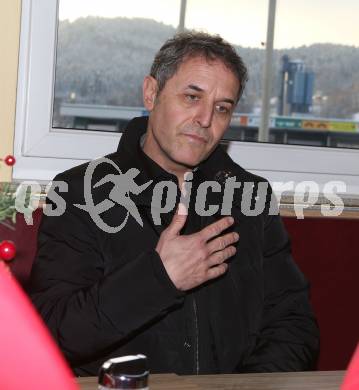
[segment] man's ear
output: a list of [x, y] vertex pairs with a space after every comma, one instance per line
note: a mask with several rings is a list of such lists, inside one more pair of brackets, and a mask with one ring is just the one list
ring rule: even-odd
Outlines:
[[144, 78], [143, 85], [143, 99], [145, 108], [150, 112], [153, 110], [156, 97], [158, 88], [157, 80], [152, 77], [152, 76], [149, 75]]

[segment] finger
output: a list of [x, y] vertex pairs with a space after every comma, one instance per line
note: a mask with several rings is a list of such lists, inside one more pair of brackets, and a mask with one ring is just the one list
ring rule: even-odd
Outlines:
[[174, 215], [170, 224], [167, 228], [166, 231], [167, 229], [168, 234], [173, 236], [178, 235], [185, 224], [187, 219], [187, 213], [184, 213], [183, 207], [185, 208], [184, 204], [182, 208], [180, 203], [177, 208], [176, 212]]
[[217, 236], [223, 231], [229, 227], [234, 223], [234, 221], [233, 217], [225, 217], [209, 225], [203, 229], [198, 233], [204, 241], [207, 241]]
[[214, 253], [210, 256], [209, 257], [207, 261], [207, 265], [208, 267], [212, 267], [220, 264], [227, 260], [229, 258], [233, 256], [236, 252], [236, 248], [233, 246], [229, 246], [224, 249], [220, 251], [218, 251]]
[[211, 241], [208, 242], [207, 247], [208, 250], [211, 254], [217, 251], [223, 250], [226, 247], [235, 243], [239, 240], [239, 234], [236, 232], [232, 232], [216, 238]]
[[217, 278], [222, 275], [226, 272], [228, 268], [228, 264], [224, 263], [214, 267], [210, 268], [207, 273], [207, 280], [209, 280]]
[[177, 207], [176, 214], [183, 215], [188, 215], [188, 210], [185, 204], [181, 202], [180, 201]]

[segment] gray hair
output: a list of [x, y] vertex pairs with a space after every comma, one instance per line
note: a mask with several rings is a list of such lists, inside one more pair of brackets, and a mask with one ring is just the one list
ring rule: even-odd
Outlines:
[[180, 64], [187, 59], [199, 56], [205, 57], [208, 61], [219, 60], [223, 62], [236, 76], [240, 85], [238, 93], [237, 102], [242, 95], [245, 85], [248, 80], [248, 74], [246, 66], [240, 56], [238, 55], [233, 46], [224, 40], [218, 35], [211, 35], [206, 33], [193, 31], [176, 34], [174, 37], [167, 40], [157, 53], [151, 67], [150, 75], [157, 80], [158, 86], [158, 93], [163, 89], [166, 83], [176, 72]]

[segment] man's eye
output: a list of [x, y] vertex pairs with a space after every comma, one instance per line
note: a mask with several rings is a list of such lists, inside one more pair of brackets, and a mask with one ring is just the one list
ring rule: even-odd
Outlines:
[[216, 108], [219, 113], [229, 113], [229, 111], [230, 111], [228, 107], [221, 105], [217, 105]]
[[187, 94], [186, 97], [187, 100], [191, 101], [195, 101], [199, 100], [199, 97], [195, 95]]

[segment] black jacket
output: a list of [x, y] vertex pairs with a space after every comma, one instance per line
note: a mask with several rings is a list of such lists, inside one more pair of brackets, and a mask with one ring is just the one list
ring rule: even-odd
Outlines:
[[[44, 217], [39, 231], [38, 250], [31, 277], [31, 296], [33, 301], [77, 375], [97, 375], [99, 366], [110, 357], [143, 352], [148, 356], [151, 372], [174, 372], [182, 374], [281, 371], [306, 370], [312, 368], [318, 348], [318, 329], [308, 301], [308, 283], [292, 260], [288, 236], [278, 215], [269, 215], [269, 193], [264, 210], [257, 216], [245, 216], [240, 207], [245, 191], [238, 190], [232, 210], [235, 226], [240, 235], [236, 255], [230, 259], [228, 271], [221, 277], [187, 293], [178, 291], [169, 278], [155, 249], [161, 231], [169, 224], [172, 214], [163, 215], [162, 226], [155, 225], [151, 218], [151, 202], [153, 186], [161, 180], [176, 180], [147, 157], [140, 149], [139, 139], [146, 129], [147, 118], [134, 118], [123, 135], [117, 152], [107, 156], [123, 173], [134, 167], [141, 171], [135, 179], [138, 185], [153, 179], [152, 185], [138, 195], [131, 194], [143, 220], [143, 228], [130, 216], [122, 230], [114, 234], [107, 233], [98, 228], [86, 211], [73, 205], [84, 204], [84, 175], [88, 164], [75, 167], [55, 177], [69, 184], [68, 193], [59, 193], [66, 201], [67, 209], [60, 217]], [[223, 176], [235, 176], [237, 181], [258, 183], [264, 180], [247, 172], [232, 161], [220, 145], [206, 161], [199, 165], [196, 180], [216, 180], [223, 184]], [[117, 226], [126, 218], [126, 209], [117, 205], [101, 214], [103, 221], [112, 226]], [[114, 165], [105, 162], [94, 171], [92, 185], [108, 174], [120, 174]], [[109, 183], [91, 189], [95, 205], [108, 198], [113, 185]], [[217, 215], [210, 217], [200, 217], [190, 228], [197, 230], [218, 219]], [[212, 193], [208, 203], [221, 202], [222, 193]]]

